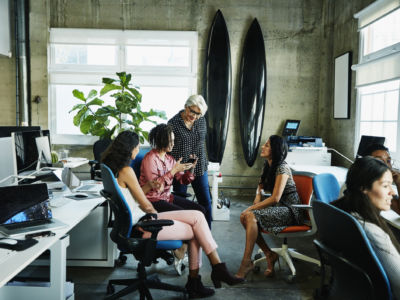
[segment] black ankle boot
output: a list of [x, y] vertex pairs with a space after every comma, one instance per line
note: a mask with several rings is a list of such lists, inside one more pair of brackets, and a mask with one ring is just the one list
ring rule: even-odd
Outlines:
[[201, 277], [199, 274], [197, 277], [193, 278], [189, 276], [188, 275], [188, 280], [185, 286], [186, 289], [189, 295], [189, 299], [196, 298], [203, 298], [208, 297], [214, 295], [215, 291], [212, 289], [204, 287], [204, 286], [201, 281]]
[[221, 286], [221, 281], [226, 283], [230, 285], [233, 285], [238, 284], [244, 281], [244, 278], [239, 278], [231, 275], [227, 269], [225, 263], [218, 263], [220, 264], [213, 265], [212, 268], [211, 278], [216, 288], [220, 288]]

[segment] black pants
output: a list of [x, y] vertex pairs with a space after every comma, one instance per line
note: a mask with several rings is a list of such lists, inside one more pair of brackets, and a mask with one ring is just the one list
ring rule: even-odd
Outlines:
[[201, 211], [205, 216], [205, 211], [204, 207], [192, 201], [180, 196], [174, 195], [173, 194], [173, 199], [172, 203], [162, 200], [156, 202], [152, 202], [152, 203], [154, 207], [158, 212], [162, 212], [178, 210], [196, 210]]

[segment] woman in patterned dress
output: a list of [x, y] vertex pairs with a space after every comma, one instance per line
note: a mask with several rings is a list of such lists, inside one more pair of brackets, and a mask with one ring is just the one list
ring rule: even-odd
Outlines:
[[[281, 137], [273, 134], [262, 147], [260, 156], [266, 160], [253, 204], [241, 213], [240, 220], [246, 231], [246, 243], [241, 265], [236, 276], [243, 279], [254, 267], [251, 258], [255, 243], [261, 248], [265, 255], [268, 267], [264, 273], [265, 277], [272, 277], [274, 274], [274, 265], [278, 258], [278, 254], [272, 251], [266, 243], [260, 232], [261, 229], [277, 234], [288, 226], [302, 223], [302, 215], [300, 209], [290, 206], [294, 204], [300, 204], [300, 200], [296, 190], [296, 187], [289, 167], [285, 161], [287, 155], [288, 147], [285, 140]], [[263, 200], [261, 190], [270, 191], [272, 195]]]
[[[182, 158], [182, 163], [186, 163], [192, 157], [198, 159], [194, 171], [195, 178], [191, 183], [193, 189], [195, 193], [197, 201], [200, 205], [204, 207], [206, 219], [209, 226], [211, 228], [212, 215], [211, 206], [211, 198], [209, 189], [207, 168], [208, 164], [205, 147], [205, 141], [207, 128], [204, 116], [208, 108], [202, 95], [192, 95], [187, 100], [183, 109], [167, 122], [172, 126], [175, 137], [175, 143], [171, 153], [176, 161]], [[178, 193], [185, 194], [187, 190], [187, 186], [174, 179], [173, 185], [174, 191]]]

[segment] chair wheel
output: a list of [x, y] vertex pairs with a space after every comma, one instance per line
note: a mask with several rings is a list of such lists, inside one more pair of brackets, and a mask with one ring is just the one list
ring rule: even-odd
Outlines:
[[107, 295], [110, 295], [115, 293], [115, 289], [113, 285], [110, 283], [107, 285]]
[[116, 260], [115, 262], [116, 266], [120, 267], [121, 266], [125, 265], [127, 260], [127, 256], [123, 255], [120, 255]]
[[285, 281], [288, 283], [294, 283], [296, 278], [296, 276], [291, 274], [289, 275], [288, 275]]
[[257, 253], [256, 255], [255, 253], [254, 260], [258, 260], [258, 259], [262, 258], [262, 254], [261, 253]]

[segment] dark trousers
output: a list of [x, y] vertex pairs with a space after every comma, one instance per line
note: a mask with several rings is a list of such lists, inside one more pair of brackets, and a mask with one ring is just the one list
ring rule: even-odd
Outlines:
[[162, 212], [178, 210], [196, 210], [201, 211], [204, 215], [205, 213], [205, 209], [200, 205], [183, 197], [177, 195], [173, 195], [173, 199], [172, 203], [162, 200], [156, 202], [152, 202], [152, 203], [154, 207], [158, 212]]
[[[210, 229], [211, 229], [212, 213], [211, 198], [208, 181], [208, 173], [204, 172], [203, 176], [196, 176], [194, 180], [191, 183], [197, 199], [197, 202], [204, 208], [205, 212], [204, 214]], [[178, 181], [174, 180], [173, 183], [173, 189], [175, 192], [185, 194], [187, 191], [187, 185], [180, 184]]]

